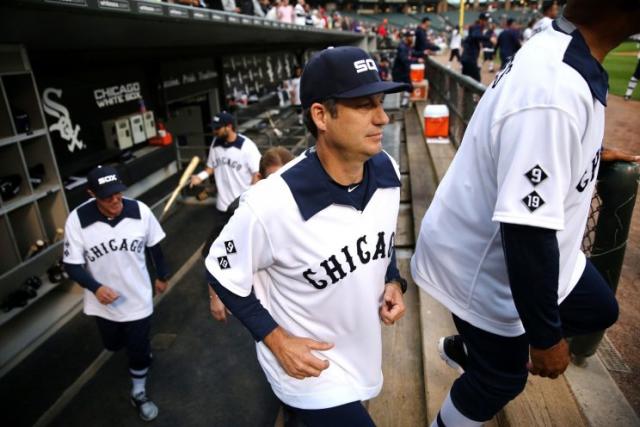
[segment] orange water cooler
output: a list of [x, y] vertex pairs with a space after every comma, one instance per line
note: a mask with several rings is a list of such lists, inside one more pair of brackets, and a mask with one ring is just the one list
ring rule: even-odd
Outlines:
[[411, 64], [410, 69], [410, 78], [411, 82], [422, 82], [425, 78], [425, 68], [424, 64]]
[[449, 114], [448, 107], [443, 104], [435, 104], [431, 105], [427, 105], [424, 110], [424, 136], [428, 138], [448, 138], [449, 132]]

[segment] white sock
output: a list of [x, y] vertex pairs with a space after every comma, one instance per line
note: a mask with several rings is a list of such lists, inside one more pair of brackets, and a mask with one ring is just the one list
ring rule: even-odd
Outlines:
[[[443, 424], [447, 427], [481, 427], [484, 423], [469, 419], [465, 416], [454, 406], [449, 393], [446, 398], [438, 414]], [[430, 427], [439, 427], [436, 417]]]
[[629, 80], [628, 86], [626, 91], [625, 96], [630, 97], [632, 94], [639, 80], [634, 77], [631, 77], [630, 82]]
[[146, 368], [142, 370], [136, 370], [130, 369], [129, 371], [131, 375], [132, 383], [132, 390], [131, 392], [132, 396], [135, 396], [142, 392], [145, 392], [146, 382], [146, 375], [149, 368]]

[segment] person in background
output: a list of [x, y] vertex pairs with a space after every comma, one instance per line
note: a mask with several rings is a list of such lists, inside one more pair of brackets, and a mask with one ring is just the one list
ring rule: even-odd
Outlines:
[[461, 62], [460, 51], [461, 47], [462, 35], [461, 37], [459, 26], [456, 25], [452, 30], [450, 42], [449, 46], [450, 50], [450, 55], [449, 59], [448, 68], [451, 68], [451, 65], [454, 58], [456, 58], [458, 62]]
[[166, 234], [147, 205], [139, 201], [122, 197], [126, 188], [116, 170], [108, 166], [98, 166], [87, 174], [88, 193], [91, 198], [70, 213], [65, 224], [63, 259], [64, 267], [70, 278], [84, 288], [84, 314], [94, 317], [105, 349], [114, 352], [126, 348], [132, 385], [130, 400], [142, 420], [151, 421], [158, 416], [158, 408], [148, 396], [146, 390], [146, 380], [152, 360], [150, 340], [150, 326], [153, 309], [153, 294], [151, 280], [146, 264], [145, 253], [147, 249], [155, 266], [157, 278], [154, 284], [156, 292], [163, 293], [167, 288], [168, 274], [160, 244]]
[[[410, 75], [410, 68], [413, 63], [423, 62], [421, 55], [424, 53], [413, 49], [414, 33], [412, 30], [406, 29], [402, 33], [402, 39], [396, 50], [396, 56], [393, 63], [392, 72], [392, 78], [394, 82], [401, 82], [409, 85], [411, 84]], [[401, 105], [403, 107], [408, 107], [410, 94], [407, 92], [402, 92]]]
[[439, 51], [440, 47], [431, 42], [429, 38], [429, 31], [431, 23], [430, 18], [424, 17], [421, 22], [416, 28], [415, 33], [415, 44], [413, 48], [416, 53], [420, 53], [420, 57], [424, 58], [428, 54]]
[[509, 61], [521, 47], [520, 36], [520, 32], [515, 26], [513, 17], [506, 20], [506, 26], [498, 37], [496, 46], [499, 52], [501, 63], [500, 70], [504, 69]]
[[[628, 83], [627, 88], [624, 95], [624, 100], [626, 101], [630, 100], [632, 95], [640, 79], [640, 51], [639, 49], [637, 56], [638, 59], [635, 70]], [[634, 36], [639, 40], [640, 40], [640, 34]], [[640, 49], [640, 41], [636, 47]]]
[[[264, 153], [260, 161], [260, 168], [258, 181], [265, 179], [276, 172], [294, 158], [290, 151], [284, 147], [280, 146], [276, 146], [269, 149]], [[224, 304], [211, 286], [208, 286], [210, 301], [210, 311], [213, 318], [218, 321], [225, 322], [229, 313]], [[225, 224], [221, 224], [220, 227], [213, 231], [203, 247], [202, 256], [206, 260], [211, 245], [218, 236]], [[240, 202], [241, 195], [229, 206], [227, 212], [232, 215], [238, 207]], [[260, 277], [256, 275], [254, 282], [254, 287], [258, 286], [257, 281]]]
[[293, 7], [289, 4], [289, 0], [281, 0], [277, 8], [277, 20], [281, 22], [293, 24], [294, 22], [294, 12]]
[[294, 8], [294, 20], [293, 22], [294, 24], [303, 26], [306, 25], [306, 19], [307, 13], [305, 9], [305, 0], [297, 0], [297, 2]]
[[482, 12], [475, 23], [469, 27], [468, 34], [466, 38], [462, 41], [463, 51], [461, 56], [462, 70], [462, 74], [470, 77], [481, 83], [480, 70], [478, 66], [478, 60], [481, 47], [484, 42], [490, 41], [488, 37], [485, 36], [484, 30], [487, 25], [489, 18], [488, 14]]
[[532, 29], [532, 36], [536, 34], [545, 30], [550, 27], [553, 20], [557, 18], [559, 11], [559, 6], [555, 0], [545, 0], [542, 5], [541, 11], [543, 15], [534, 25]]

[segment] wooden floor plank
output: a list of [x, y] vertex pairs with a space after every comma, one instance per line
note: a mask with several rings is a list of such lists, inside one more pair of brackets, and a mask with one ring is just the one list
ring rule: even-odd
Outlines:
[[[378, 427], [408, 427], [423, 426], [426, 419], [421, 350], [421, 341], [419, 323], [419, 305], [417, 296], [418, 290], [415, 285], [410, 285], [404, 298], [407, 308], [405, 316], [393, 326], [383, 326], [382, 340], [383, 344], [383, 363], [384, 385], [380, 395], [369, 402], [369, 412]], [[410, 278], [408, 258], [398, 258], [398, 264], [401, 274], [405, 277]]]

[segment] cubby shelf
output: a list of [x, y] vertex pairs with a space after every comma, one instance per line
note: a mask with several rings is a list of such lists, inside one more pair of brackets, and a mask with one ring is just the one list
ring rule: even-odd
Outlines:
[[[46, 276], [46, 270], [59, 259], [62, 253], [62, 242], [53, 242], [57, 237], [56, 230], [62, 228], [69, 212], [46, 125], [38, 92], [26, 52], [22, 46], [0, 45], [0, 102], [0, 180], [10, 181], [13, 185], [5, 186], [6, 191], [0, 195], [0, 301], [23, 285], [24, 280], [31, 276]], [[0, 314], [0, 326], [12, 318], [16, 310], [23, 311], [32, 304], [31, 300], [26, 308], [12, 310], [8, 313]], [[30, 248], [40, 239], [48, 246], [34, 256]], [[37, 299], [47, 294], [51, 287], [43, 285]]]

